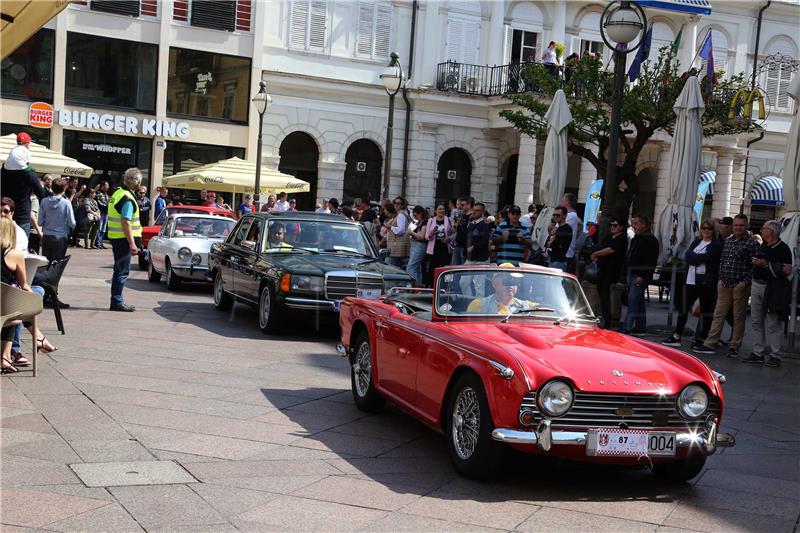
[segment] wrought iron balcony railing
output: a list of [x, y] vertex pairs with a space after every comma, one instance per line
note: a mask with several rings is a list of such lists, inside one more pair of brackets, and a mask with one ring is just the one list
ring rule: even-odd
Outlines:
[[[525, 80], [522, 74], [523, 69], [534, 63], [521, 63], [491, 66], [474, 65], [450, 61], [438, 64], [436, 89], [442, 91], [481, 96], [498, 96], [508, 94], [514, 94], [539, 90], [539, 88]], [[562, 68], [553, 66], [551, 72], [562, 81]]]

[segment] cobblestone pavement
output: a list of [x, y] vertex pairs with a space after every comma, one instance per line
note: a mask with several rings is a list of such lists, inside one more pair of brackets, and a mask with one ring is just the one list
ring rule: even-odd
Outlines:
[[738, 444], [710, 458], [705, 471], [689, 484], [665, 485], [644, 471], [622, 471], [514, 457], [498, 481], [482, 484], [460, 478], [451, 468], [442, 437], [393, 408], [380, 415], [364, 415], [351, 402], [347, 364], [334, 353], [335, 327], [316, 335], [303, 325], [279, 338], [261, 335], [254, 312], [238, 304], [230, 316], [214, 311], [209, 288], [195, 286], [175, 293], [147, 282], [143, 272], [133, 271], [126, 298], [139, 309], [133, 315], [107, 312], [111, 253], [74, 250], [62, 289], [62, 299], [73, 306], [64, 312], [67, 336], [57, 335], [50, 309], [43, 314], [44, 329], [61, 350], [41, 357], [40, 375], [35, 379], [27, 372], [0, 380], [2, 414], [2, 530], [11, 532], [28, 528], [61, 531], [226, 531], [230, 530], [375, 531], [517, 530], [524, 531], [796, 531], [800, 507], [800, 361], [790, 360], [780, 369], [754, 368], [717, 355], [713, 366], [728, 376], [723, 430], [736, 433]]

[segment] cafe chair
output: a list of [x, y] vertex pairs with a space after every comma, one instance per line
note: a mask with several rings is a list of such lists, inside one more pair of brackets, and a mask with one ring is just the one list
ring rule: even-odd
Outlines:
[[49, 265], [39, 267], [30, 285], [39, 285], [45, 290], [45, 300], [49, 302], [53, 309], [58, 330], [65, 335], [65, 331], [61, 311], [61, 307], [58, 295], [58, 291], [60, 280], [71, 257], [67, 256], [61, 259], [52, 261]]
[[32, 366], [33, 376], [37, 377], [37, 357], [38, 353], [37, 342], [35, 335], [37, 316], [43, 311], [42, 299], [38, 294], [20, 289], [3, 283], [0, 288], [0, 314], [2, 317], [2, 324], [5, 325], [7, 321], [30, 321], [32, 326]]

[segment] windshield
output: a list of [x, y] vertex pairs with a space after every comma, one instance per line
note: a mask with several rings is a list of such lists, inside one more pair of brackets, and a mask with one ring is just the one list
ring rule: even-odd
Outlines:
[[175, 209], [174, 207], [166, 207], [159, 215], [155, 221], [155, 225], [161, 225], [165, 221], [167, 217], [178, 214], [206, 214], [207, 211], [196, 209], [187, 209], [183, 208], [179, 209]]
[[175, 224], [174, 237], [187, 237], [214, 238], [223, 239], [227, 237], [235, 224], [234, 220], [218, 217], [199, 218], [197, 217], [176, 217]]
[[360, 224], [352, 224], [312, 220], [290, 220], [285, 221], [269, 220], [263, 251], [267, 252], [297, 250], [325, 253], [355, 254], [375, 257], [367, 235]]
[[520, 268], [499, 267], [495, 269], [469, 270], [455, 270], [443, 273], [439, 278], [437, 284], [437, 309], [439, 314], [451, 316], [484, 316], [489, 315], [506, 316], [514, 314], [534, 316], [543, 316], [554, 319], [563, 318], [592, 318], [593, 314], [577, 281], [572, 278], [543, 272], [526, 271]]

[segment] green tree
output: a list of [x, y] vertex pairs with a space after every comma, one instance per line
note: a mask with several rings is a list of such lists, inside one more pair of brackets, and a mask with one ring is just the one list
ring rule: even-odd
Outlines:
[[[669, 47], [665, 46], [660, 51], [658, 59], [644, 62], [640, 75], [634, 83], [626, 83], [622, 103], [619, 142], [621, 154], [617, 168], [618, 183], [626, 190], [620, 193], [616, 203], [629, 208], [638, 189], [636, 167], [641, 152], [654, 134], [660, 130], [672, 134], [676, 118], [673, 106], [689, 76], [695, 74], [694, 70], [680, 74], [678, 62], [670, 57]], [[585, 56], [582, 60], [566, 65], [570, 75], [563, 88], [574, 120], [568, 128], [568, 150], [592, 163], [602, 179], [606, 177], [610, 124], [610, 106], [613, 90], [613, 69], [604, 70], [600, 58]], [[521, 109], [505, 110], [499, 113], [522, 133], [544, 140], [547, 134], [547, 123], [544, 116], [556, 91], [561, 87], [560, 81], [553, 76], [540, 64], [534, 64], [524, 70], [523, 75], [529, 86], [538, 90], [508, 96]], [[742, 73], [725, 80], [720, 77], [711, 95], [705, 94], [706, 107], [702, 119], [704, 136], [741, 133], [759, 128], [751, 119], [739, 117], [732, 120], [728, 118], [729, 105], [736, 91], [745, 85]], [[705, 77], [701, 75], [701, 89], [706, 91]]]

